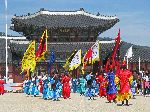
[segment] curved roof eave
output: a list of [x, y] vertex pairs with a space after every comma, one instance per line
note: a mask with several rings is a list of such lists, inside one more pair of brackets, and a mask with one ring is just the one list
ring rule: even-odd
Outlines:
[[60, 11], [61, 12], [57, 11], [56, 12], [54, 11], [49, 11], [43, 10], [45, 11], [39, 11], [33, 14], [28, 15], [24, 16], [14, 16], [13, 19], [28, 19], [33, 18], [39, 15], [83, 15], [98, 19], [109, 20], [119, 19], [118, 18], [117, 16], [109, 16], [99, 15], [99, 16], [91, 14], [91, 13], [86, 12], [82, 10], [80, 11], [81, 10], [77, 11], [75, 11], [69, 12], [71, 11], [66, 12], [68, 11], [64, 12]]

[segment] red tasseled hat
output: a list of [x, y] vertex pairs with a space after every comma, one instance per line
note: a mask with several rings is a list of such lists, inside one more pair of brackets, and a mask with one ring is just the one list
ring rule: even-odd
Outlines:
[[112, 69], [113, 69], [113, 65], [110, 65], [109, 68]]

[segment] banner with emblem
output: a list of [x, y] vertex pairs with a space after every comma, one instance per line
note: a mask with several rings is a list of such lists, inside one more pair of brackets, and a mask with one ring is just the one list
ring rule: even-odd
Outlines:
[[21, 68], [22, 72], [25, 70], [29, 70], [29, 68], [31, 72], [34, 72], [36, 66], [35, 53], [35, 41], [33, 41], [33, 43], [32, 41], [24, 54], [22, 61], [22, 67]]
[[47, 33], [47, 29], [44, 30], [46, 31], [44, 31], [40, 40], [40, 42], [38, 48], [36, 52], [36, 61], [39, 62], [43, 59], [44, 61], [45, 59], [45, 54], [47, 51], [47, 40], [48, 36]]
[[78, 51], [74, 56], [71, 61], [69, 65], [69, 71], [70, 71], [77, 68], [79, 65], [80, 67], [81, 61], [81, 49], [79, 50]]
[[76, 49], [66, 61], [65, 65], [63, 66], [67, 71], [69, 68], [69, 66], [71, 61], [77, 52]]
[[100, 53], [99, 40], [91, 47], [92, 51], [92, 63], [95, 63], [95, 61], [99, 61], [100, 57], [99, 58]]

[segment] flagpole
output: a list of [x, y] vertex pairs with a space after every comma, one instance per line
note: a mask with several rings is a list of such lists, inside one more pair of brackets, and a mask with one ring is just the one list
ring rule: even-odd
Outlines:
[[139, 73], [140, 71], [140, 56], [139, 58]]
[[128, 65], [128, 57], [127, 60], [127, 70], [129, 66]]
[[8, 83], [8, 65], [7, 64], [8, 60], [7, 62], [8, 55], [7, 42], [7, 0], [5, 0], [5, 10], [6, 22], [6, 38], [5, 36], [6, 42], [6, 48], [5, 46], [6, 50], [6, 83]]
[[125, 62], [125, 58], [124, 56], [124, 60]]

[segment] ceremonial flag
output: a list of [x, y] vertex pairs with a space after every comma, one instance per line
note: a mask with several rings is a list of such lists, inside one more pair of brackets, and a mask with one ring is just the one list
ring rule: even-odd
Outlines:
[[127, 50], [127, 52], [125, 56], [127, 59], [127, 70], [129, 66], [128, 65], [129, 61], [128, 63], [129, 60], [128, 59], [132, 57], [133, 53], [132, 49], [133, 45]]
[[47, 33], [47, 29], [46, 29], [43, 34], [40, 40], [40, 45], [39, 43], [38, 49], [36, 53], [36, 61], [38, 62], [43, 59], [45, 59], [44, 56], [47, 50], [47, 37], [48, 39]]
[[53, 64], [55, 61], [55, 54], [52, 50], [49, 62], [49, 64]]
[[34, 72], [36, 66], [35, 55], [35, 41], [33, 41], [33, 43], [32, 41], [24, 54], [22, 61], [22, 66], [21, 69], [23, 73], [24, 71], [25, 70], [29, 70], [29, 68], [31, 72]]
[[127, 51], [126, 55], [124, 55], [128, 58], [131, 58], [133, 54], [133, 49], [132, 51], [133, 44]]
[[114, 62], [116, 55], [116, 54], [118, 50], [120, 43], [120, 28], [117, 36], [115, 39], [115, 45], [113, 50], [112, 57], [111, 57]]
[[99, 61], [100, 57], [99, 59], [99, 40], [92, 46], [91, 50], [92, 48], [92, 63], [95, 63], [95, 61]]
[[83, 64], [87, 63], [87, 61], [91, 61], [88, 63], [91, 63], [92, 55], [92, 49], [90, 48], [86, 53], [83, 58]]
[[67, 69], [68, 67], [69, 69], [69, 65], [74, 56], [77, 52], [76, 49], [66, 61], [65, 65], [63, 67]]
[[48, 65], [48, 74], [52, 73], [51, 72], [51, 67], [53, 63], [54, 65], [55, 59], [55, 54], [52, 50], [50, 57]]
[[83, 58], [82, 63], [83, 63], [82, 72], [84, 75], [84, 69], [85, 69], [88, 62], [90, 63], [88, 64], [93, 63], [95, 63], [95, 61], [99, 61], [99, 39], [86, 53]]
[[81, 49], [79, 50], [78, 51], [74, 56], [71, 61], [69, 65], [69, 71], [70, 71], [77, 68], [79, 65], [80, 67], [81, 61]]
[[[118, 50], [119, 51], [120, 46], [119, 48], [120, 44], [120, 28], [117, 36], [115, 39], [115, 44], [111, 57], [107, 59], [106, 65], [105, 68], [106, 73], [109, 69], [109, 65], [110, 65], [114, 66], [112, 67], [115, 68], [115, 66], [120, 66], [118, 64], [120, 63], [118, 61], [120, 60], [116, 60], [116, 55]], [[118, 56], [118, 58], [119, 58], [119, 57]], [[118, 69], [119, 69], [119, 68], [118, 67]]]
[[92, 61], [92, 49], [90, 48], [85, 54], [82, 60], [83, 67], [82, 68], [82, 72], [84, 75], [84, 69], [85, 69], [88, 62], [91, 63]]

